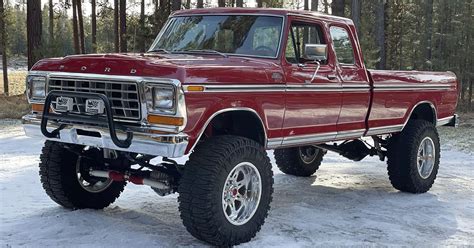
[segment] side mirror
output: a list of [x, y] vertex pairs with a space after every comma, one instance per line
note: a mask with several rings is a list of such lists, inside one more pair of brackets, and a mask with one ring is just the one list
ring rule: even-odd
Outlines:
[[328, 56], [327, 53], [327, 44], [305, 44], [305, 48], [303, 58], [308, 60], [319, 61], [326, 61]]

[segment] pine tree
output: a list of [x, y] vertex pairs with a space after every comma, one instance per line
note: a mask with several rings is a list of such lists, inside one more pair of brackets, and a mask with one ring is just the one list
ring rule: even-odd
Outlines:
[[351, 17], [355, 25], [359, 35], [360, 35], [361, 21], [361, 4], [360, 0], [352, 0], [351, 13]]
[[1, 1], [0, 4], [0, 50], [2, 54], [2, 60], [3, 82], [3, 90], [5, 95], [8, 96], [9, 94], [9, 86], [7, 68], [7, 49], [6, 47], [7, 33], [5, 30], [5, 11], [3, 1]]
[[41, 6], [41, 2], [36, 0], [27, 0], [27, 28], [28, 50], [28, 69], [31, 69], [34, 64], [42, 58], [42, 23]]
[[81, 0], [77, 0], [76, 2], [77, 6], [77, 12], [79, 33], [80, 51], [81, 54], [86, 54], [85, 41], [84, 26], [83, 21], [82, 2]]
[[126, 4], [126, 0], [120, 0], [119, 12], [120, 20], [120, 52], [127, 52], [127, 27]]
[[386, 56], [385, 35], [385, 15], [386, 17], [385, 10], [385, 0], [377, 0], [376, 6], [375, 33], [376, 41], [379, 51], [379, 61], [376, 65], [377, 69], [385, 69], [386, 67]]
[[92, 28], [91, 36], [92, 50], [95, 54], [97, 51], [97, 28], [96, 9], [96, 0], [91, 0], [91, 30]]
[[115, 51], [116, 53], [120, 52], [120, 43], [119, 24], [119, 0], [114, 0], [114, 27], [113, 25], [114, 31], [114, 45]]
[[345, 2], [344, 0], [333, 0], [331, 4], [332, 11], [332, 15], [340, 16], [344, 16]]

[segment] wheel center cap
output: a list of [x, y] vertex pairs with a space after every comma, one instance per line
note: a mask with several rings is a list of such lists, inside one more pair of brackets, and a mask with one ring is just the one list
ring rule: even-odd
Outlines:
[[234, 198], [237, 194], [238, 192], [238, 191], [235, 187], [234, 189], [231, 190], [231, 193]]

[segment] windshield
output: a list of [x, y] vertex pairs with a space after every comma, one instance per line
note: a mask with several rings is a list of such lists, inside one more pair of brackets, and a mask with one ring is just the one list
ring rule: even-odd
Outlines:
[[210, 52], [231, 55], [241, 55], [271, 57], [277, 57], [282, 29], [283, 17], [247, 15], [225, 15], [211, 16], [204, 15], [202, 16], [191, 16], [173, 17], [169, 22], [165, 29], [158, 37], [153, 44], [150, 51], [157, 51], [173, 53], [199, 52], [208, 53]]

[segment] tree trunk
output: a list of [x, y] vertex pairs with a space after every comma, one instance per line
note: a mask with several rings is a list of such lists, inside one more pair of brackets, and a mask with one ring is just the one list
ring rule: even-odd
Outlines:
[[263, 0], [256, 0], [257, 2], [257, 6], [258, 8], [262, 8], [263, 6]]
[[91, 0], [91, 26], [92, 30], [91, 34], [92, 46], [92, 50], [95, 54], [97, 51], [97, 29], [96, 10], [96, 0]]
[[28, 69], [31, 69], [34, 64], [39, 60], [40, 60], [42, 56], [41, 52], [42, 40], [42, 22], [41, 5], [41, 1], [35, 0], [27, 0], [27, 29], [28, 51]]
[[397, 56], [399, 61], [398, 62], [398, 70], [402, 70], [403, 64], [404, 52], [404, 42], [403, 42], [405, 26], [404, 21], [405, 21], [404, 16], [404, 9], [405, 7], [402, 1], [400, 4], [401, 5], [400, 20], [400, 24], [397, 28], [399, 29], [400, 38], [399, 36], [400, 43], [398, 56]]
[[218, 0], [218, 7], [225, 7], [226, 3], [225, 5], [225, 0]]
[[120, 52], [127, 52], [127, 34], [126, 15], [126, 0], [120, 0], [120, 5], [119, 9], [120, 13]]
[[138, 45], [141, 52], [145, 52], [146, 51], [145, 38], [145, 0], [143, 0], [141, 1], [140, 12], [140, 30], [139, 39], [139, 43]]
[[236, 7], [243, 7], [243, 5], [244, 1], [242, 0], [236, 0]]
[[361, 15], [361, 1], [359, 0], [352, 0], [351, 17], [353, 21], [359, 35], [360, 36]]
[[50, 49], [52, 50], [54, 38], [54, 15], [53, 4], [53, 0], [49, 0], [49, 39]]
[[7, 64], [7, 57], [6, 44], [7, 34], [5, 30], [5, 14], [3, 1], [1, 1], [0, 4], [0, 48], [2, 55], [2, 59], [3, 79], [3, 85], [4, 93], [7, 97], [9, 94], [9, 85], [8, 81]]
[[473, 98], [472, 100], [473, 94], [473, 82], [471, 77], [470, 81], [469, 92], [468, 102], [469, 110], [471, 113], [473, 110], [472, 104]]
[[324, 13], [328, 14], [329, 12], [329, 4], [327, 0], [324, 0]]
[[318, 11], [319, 0], [311, 0], [311, 11]]
[[160, 30], [163, 26], [163, 25], [170, 13], [170, 5], [169, 0], [159, 0], [159, 21], [157, 22], [158, 24], [158, 30]]
[[204, 7], [203, 0], [197, 0], [197, 8], [203, 8]]
[[331, 5], [332, 11], [332, 15], [340, 16], [344, 16], [344, 14], [345, 0], [333, 0]]
[[377, 0], [375, 28], [376, 40], [377, 47], [379, 48], [379, 61], [376, 66], [377, 69], [385, 69], [386, 67], [386, 57], [385, 36], [385, 0]]
[[120, 50], [120, 46], [119, 29], [119, 0], [114, 0], [114, 40], [114, 49], [117, 54]]
[[172, 0], [171, 10], [174, 11], [180, 10], [181, 9], [182, 1], [183, 0]]
[[83, 21], [82, 5], [82, 1], [81, 0], [77, 0], [77, 12], [79, 28], [79, 34], [80, 48], [80, 52], [81, 54], [85, 54], [86, 53], [85, 42], [84, 28]]
[[309, 10], [309, 0], [304, 0], [304, 10]]
[[185, 7], [185, 9], [190, 9], [191, 7], [191, 0], [186, 0]]
[[76, 54], [78, 54], [82, 51], [80, 51], [79, 38], [78, 24], [77, 13], [77, 1], [81, 1], [79, 0], [72, 0], [73, 18], [73, 31], [74, 49]]
[[[466, 29], [465, 36], [466, 51], [471, 51], [471, 55], [472, 54], [472, 38], [473, 34], [469, 31], [473, 24], [472, 13], [472, 0], [466, 0], [467, 8], [465, 8], [465, 19], [464, 28]], [[465, 77], [465, 82], [466, 81], [470, 82], [469, 86], [468, 95], [468, 111], [473, 112], [474, 110], [472, 105], [473, 97], [473, 81], [474, 77], [472, 72], [473, 70], [472, 69], [473, 57], [470, 55], [467, 55], [465, 61], [464, 66], [465, 70], [464, 68], [465, 73], [470, 71]]]
[[432, 68], [431, 64], [432, 56], [432, 39], [433, 27], [432, 29], [433, 21], [433, 0], [426, 0], [425, 5], [425, 18], [426, 22], [425, 26], [424, 37], [424, 68], [428, 69]]

